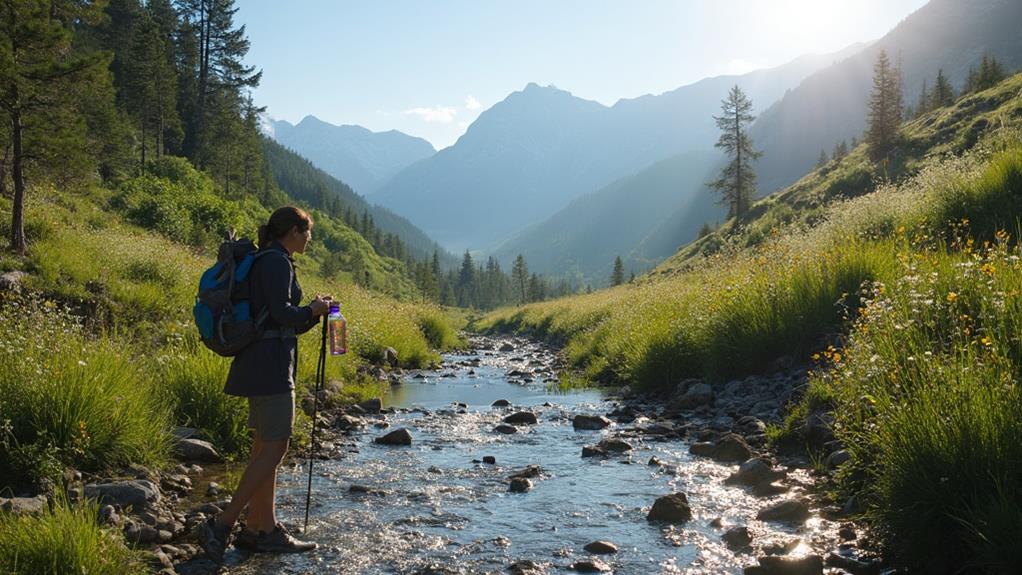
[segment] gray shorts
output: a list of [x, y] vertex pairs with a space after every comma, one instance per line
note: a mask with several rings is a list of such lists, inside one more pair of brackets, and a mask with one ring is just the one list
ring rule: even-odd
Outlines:
[[273, 441], [286, 440], [291, 438], [295, 415], [295, 398], [293, 390], [285, 393], [261, 396], [252, 396], [248, 398], [249, 408], [248, 426], [255, 430], [255, 437], [263, 441]]

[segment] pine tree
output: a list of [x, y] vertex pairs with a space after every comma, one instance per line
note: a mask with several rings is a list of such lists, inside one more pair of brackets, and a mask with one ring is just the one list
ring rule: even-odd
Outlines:
[[755, 195], [755, 174], [751, 163], [763, 154], [753, 149], [752, 141], [744, 127], [756, 118], [751, 113], [753, 104], [736, 84], [722, 102], [722, 116], [713, 116], [722, 134], [714, 146], [725, 151], [730, 160], [721, 171], [719, 179], [708, 184], [722, 195], [720, 203], [729, 206], [729, 217], [741, 217], [748, 210]]
[[934, 108], [947, 106], [953, 103], [955, 97], [953, 88], [950, 83], [944, 75], [942, 69], [939, 69], [931, 97], [931, 107]]
[[932, 96], [928, 89], [927, 81], [924, 79], [921, 91], [913, 114], [909, 115], [909, 117], [919, 117], [930, 111]]
[[839, 160], [844, 157], [848, 154], [848, 146], [846, 141], [842, 140], [842, 141], [836, 144], [832, 152], [832, 160]]
[[528, 303], [528, 298], [527, 287], [529, 275], [528, 269], [524, 258], [520, 253], [514, 261], [512, 269], [512, 285], [516, 292], [515, 297], [518, 298], [518, 303]]
[[825, 150], [821, 149], [818, 157], [816, 165], [816, 169], [819, 169], [825, 166], [828, 162], [828, 157]]
[[462, 264], [459, 273], [457, 287], [458, 304], [462, 307], [470, 307], [474, 305], [474, 300], [473, 287], [475, 283], [475, 267], [470, 253], [467, 249], [464, 254]]
[[611, 274], [610, 282], [612, 286], [618, 286], [624, 283], [624, 276], [623, 263], [619, 255], [617, 256], [614, 262], [612, 276]]
[[876, 161], [887, 160], [897, 143], [898, 133], [902, 118], [902, 95], [899, 71], [891, 65], [885, 51], [881, 50], [874, 65], [873, 87], [869, 103], [869, 123], [865, 137], [870, 150], [871, 157]]
[[105, 53], [87, 50], [72, 50], [73, 24], [94, 22], [101, 16], [99, 4], [64, 1], [18, 0], [5, 0], [0, 21], [0, 107], [6, 116], [11, 144], [11, 174], [14, 190], [10, 241], [12, 250], [23, 254], [27, 247], [24, 231], [24, 202], [26, 190], [28, 160], [59, 156], [65, 161], [71, 158], [86, 163], [87, 142], [84, 122], [75, 113], [71, 86], [108, 79], [104, 69], [110, 58]]
[[147, 13], [143, 13], [134, 29], [131, 51], [131, 58], [122, 63], [123, 78], [121, 84], [125, 109], [133, 118], [140, 131], [140, 157], [142, 169], [145, 169], [149, 140], [153, 141], [153, 154], [158, 158], [162, 156], [166, 148], [167, 133], [175, 134], [181, 131], [177, 110], [177, 80], [172, 61], [168, 59], [164, 36], [157, 22]]

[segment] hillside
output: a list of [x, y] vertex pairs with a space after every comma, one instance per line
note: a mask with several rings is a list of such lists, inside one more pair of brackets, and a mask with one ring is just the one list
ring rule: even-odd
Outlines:
[[579, 277], [587, 283], [602, 287], [608, 281], [615, 257], [621, 256], [626, 270], [642, 273], [655, 266], [660, 260], [647, 258], [634, 251], [652, 229], [659, 225], [677, 206], [690, 207], [694, 199], [683, 195], [686, 190], [701, 190], [699, 186], [710, 178], [707, 168], [718, 155], [707, 152], [691, 152], [660, 161], [635, 175], [623, 178], [597, 191], [580, 197], [542, 223], [532, 226], [496, 250], [494, 255], [503, 262], [510, 262], [518, 254], [524, 254], [532, 269], [541, 273], [566, 277]]
[[430, 259], [436, 251], [445, 267], [453, 267], [459, 261], [406, 219], [385, 208], [373, 205], [342, 181], [331, 176], [297, 153], [269, 139], [263, 139], [263, 151], [265, 160], [277, 186], [290, 197], [321, 209], [335, 217], [343, 216], [347, 210], [360, 217], [364, 212], [372, 217], [376, 227], [386, 233], [394, 234], [402, 240], [406, 252], [414, 258], [423, 261]]
[[1018, 32], [1022, 22], [1022, 3], [1009, 0], [932, 0], [907, 18], [882, 38], [853, 56], [811, 75], [778, 102], [763, 111], [749, 132], [758, 148], [766, 152], [757, 165], [759, 191], [764, 194], [773, 192], [789, 185], [813, 168], [820, 150], [830, 151], [837, 142], [861, 136], [866, 124], [866, 104], [872, 83], [872, 66], [881, 48], [901, 65], [905, 104], [914, 105], [926, 79], [931, 88], [938, 69], [942, 69], [956, 90], [961, 90], [970, 68], [977, 68], [984, 53], [996, 57], [1009, 70], [1022, 69], [1022, 36]]
[[[738, 398], [731, 389], [794, 371], [800, 393], [790, 399], [786, 421], [761, 413], [772, 426], [766, 432], [777, 449], [806, 450], [826, 474], [831, 503], [870, 523], [893, 565], [927, 573], [1013, 573], [1022, 565], [1017, 536], [1022, 528], [1022, 503], [1013, 495], [1022, 492], [1022, 425], [1018, 417], [1022, 361], [1022, 248], [1016, 236], [1022, 221], [1022, 73], [986, 91], [966, 96], [904, 126], [905, 140], [883, 186], [870, 185], [875, 172], [860, 150], [811, 174], [779, 195], [758, 203], [744, 231], [726, 226], [631, 285], [492, 313], [476, 323], [476, 329], [527, 333], [560, 343], [571, 366], [587, 380], [609, 382], [661, 393], [667, 403], [703, 383], [710, 385], [709, 401], [747, 414], [766, 388]], [[711, 257], [693, 256], [712, 246]]]
[[401, 171], [373, 197], [377, 201], [414, 222], [443, 245], [453, 250], [492, 248], [528, 226], [544, 220], [582, 194], [594, 192], [616, 180], [638, 172], [658, 160], [689, 151], [710, 149], [716, 136], [711, 113], [718, 107], [721, 96], [734, 82], [742, 86], [761, 105], [775, 101], [807, 75], [848, 54], [846, 50], [835, 54], [806, 56], [779, 67], [742, 75], [710, 78], [661, 94], [620, 101], [610, 107], [583, 99], [551, 86], [529, 85], [482, 113], [455, 145]]
[[433, 155], [436, 151], [428, 141], [393, 130], [377, 133], [356, 125], [333, 125], [310, 115], [294, 125], [282, 120], [269, 120], [265, 125], [269, 134], [274, 140], [307, 158], [315, 165], [335, 178], [347, 183], [363, 196], [369, 197], [394, 175], [409, 165]]

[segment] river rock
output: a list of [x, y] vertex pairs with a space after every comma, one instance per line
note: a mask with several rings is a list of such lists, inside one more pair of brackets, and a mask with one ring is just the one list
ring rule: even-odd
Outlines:
[[412, 435], [406, 428], [400, 428], [380, 437], [374, 439], [375, 443], [383, 445], [392, 445], [409, 446], [412, 442]]
[[511, 406], [511, 402], [505, 399], [498, 399], [491, 404], [491, 407], [509, 407]]
[[509, 490], [510, 492], [519, 493], [524, 493], [530, 491], [534, 485], [530, 479], [521, 477], [515, 477], [510, 480]]
[[658, 521], [670, 523], [684, 523], [692, 519], [692, 513], [685, 493], [678, 492], [672, 494], [660, 497], [654, 503], [647, 516], [647, 521]]
[[582, 451], [582, 458], [595, 457], [605, 457], [608, 455], [607, 451], [599, 447], [595, 446], [583, 446]]
[[105, 525], [120, 525], [122, 521], [122, 517], [117, 512], [113, 505], [107, 504], [100, 507], [98, 514], [98, 523]]
[[537, 416], [531, 412], [522, 411], [514, 413], [503, 418], [504, 423], [515, 425], [534, 425], [538, 423]]
[[752, 495], [759, 497], [769, 497], [785, 493], [791, 490], [788, 486], [772, 482], [764, 481], [753, 486], [752, 491]]
[[107, 503], [124, 508], [131, 508], [139, 512], [161, 501], [161, 494], [157, 485], [151, 481], [142, 479], [137, 479], [86, 485], [84, 489], [84, 496], [92, 499], [96, 499], [101, 503]]
[[589, 553], [598, 554], [613, 554], [618, 552], [618, 547], [613, 543], [605, 541], [593, 541], [585, 546], [583, 549]]
[[174, 452], [177, 457], [185, 461], [196, 461], [204, 463], [217, 463], [222, 461], [222, 458], [211, 443], [195, 438], [182, 438], [177, 440], [174, 446]]
[[846, 449], [842, 449], [833, 452], [827, 457], [826, 462], [828, 469], [835, 469], [852, 459], [850, 454]]
[[668, 410], [689, 410], [710, 403], [713, 397], [713, 390], [711, 386], [703, 382], [691, 384], [683, 395], [676, 397], [668, 403]]
[[542, 473], [542, 468], [537, 465], [530, 465], [525, 468], [513, 474], [508, 477], [509, 479], [522, 478], [534, 478], [539, 477]]
[[753, 453], [744, 438], [736, 434], [730, 433], [721, 438], [714, 447], [712, 458], [718, 461], [737, 462], [744, 462], [750, 458]]
[[603, 416], [581, 415], [576, 415], [573, 419], [572, 423], [575, 430], [599, 430], [608, 427], [612, 422], [607, 418]]
[[392, 347], [386, 347], [383, 352], [384, 360], [386, 363], [392, 367], [396, 367], [398, 363], [398, 354], [397, 350]]
[[756, 458], [743, 462], [737, 471], [725, 479], [725, 484], [734, 484], [752, 486], [767, 482], [772, 482], [784, 476], [783, 472], [772, 470], [768, 461], [760, 458]]
[[758, 558], [759, 565], [745, 568], [744, 575], [823, 575], [823, 559], [818, 555], [808, 555], [803, 557], [773, 556], [766, 556]]
[[498, 433], [507, 434], [512, 434], [517, 433], [518, 429], [515, 426], [504, 423], [498, 425], [492, 430]]
[[543, 566], [536, 562], [531, 560], [519, 560], [511, 564], [508, 569], [511, 575], [543, 575], [545, 572]]
[[382, 400], [379, 398], [373, 398], [366, 401], [357, 404], [365, 413], [376, 414], [380, 413], [382, 409]]
[[598, 559], [593, 558], [577, 561], [572, 564], [570, 568], [575, 571], [582, 573], [608, 573], [612, 571], [609, 565]]
[[0, 498], [0, 509], [8, 513], [15, 515], [37, 515], [48, 509], [48, 499], [43, 495], [39, 495], [34, 497], [24, 497]]
[[123, 531], [125, 539], [128, 543], [143, 544], [153, 543], [160, 540], [160, 533], [156, 528], [148, 525], [134, 522], [129, 522], [125, 527]]
[[715, 451], [715, 444], [711, 442], [700, 441], [691, 444], [689, 448], [689, 452], [694, 455], [706, 457], [712, 457]]
[[764, 433], [766, 430], [766, 424], [761, 420], [753, 416], [746, 416], [739, 418], [734, 429], [743, 435], [756, 435]]
[[616, 438], [606, 438], [599, 442], [596, 447], [605, 451], [605, 452], [620, 453], [628, 452], [633, 450], [633, 446], [624, 440]]
[[765, 521], [773, 521], [793, 523], [802, 523], [809, 517], [810, 513], [808, 507], [805, 502], [797, 499], [788, 499], [769, 506], [759, 511], [757, 515], [757, 519]]
[[515, 350], [515, 347], [510, 343], [507, 342], [503, 344], [497, 349], [502, 352], [510, 352]]
[[342, 430], [355, 429], [361, 428], [365, 426], [365, 422], [363, 419], [347, 414], [340, 414], [334, 421], [334, 427]]
[[735, 550], [747, 547], [751, 543], [752, 538], [747, 527], [745, 526], [739, 526], [728, 529], [722, 536], [722, 540], [725, 542], [729, 549]]
[[483, 456], [482, 461], [482, 463], [487, 464], [493, 465], [496, 464], [496, 458], [493, 456]]

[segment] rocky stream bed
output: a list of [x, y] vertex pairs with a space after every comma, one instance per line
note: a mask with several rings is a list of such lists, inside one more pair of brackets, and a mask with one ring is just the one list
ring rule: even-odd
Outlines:
[[[800, 457], [778, 458], [765, 450], [765, 423], [779, 421], [784, 404], [804, 381], [804, 368], [781, 370], [771, 376], [747, 378], [712, 387], [698, 380], [682, 381], [672, 393], [656, 396], [633, 394], [629, 389], [556, 391], [560, 358], [546, 346], [524, 339], [472, 337], [470, 351], [447, 355], [438, 371], [377, 373], [394, 384], [386, 398], [321, 413], [323, 429], [313, 485], [312, 521], [305, 537], [321, 543], [318, 551], [301, 555], [253, 555], [231, 549], [222, 568], [203, 558], [188, 534], [193, 526], [225, 503], [217, 481], [224, 469], [200, 438], [183, 439], [178, 449], [184, 462], [169, 473], [135, 469], [132, 477], [99, 481], [69, 476], [73, 494], [101, 499], [100, 520], [122, 528], [128, 540], [152, 552], [153, 571], [165, 575], [240, 573], [448, 574], [495, 573], [534, 575], [549, 573], [744, 573], [748, 574], [883, 573], [880, 561], [861, 551], [860, 528], [844, 519], [852, 509], [827, 504], [815, 496], [808, 461]], [[296, 456], [280, 472], [278, 502], [280, 517], [298, 532], [304, 510], [307, 466]], [[46, 505], [45, 498], [5, 500], [6, 507]], [[824, 465], [839, 466], [846, 455], [836, 446]], [[825, 420], [809, 431], [828, 440]]]

